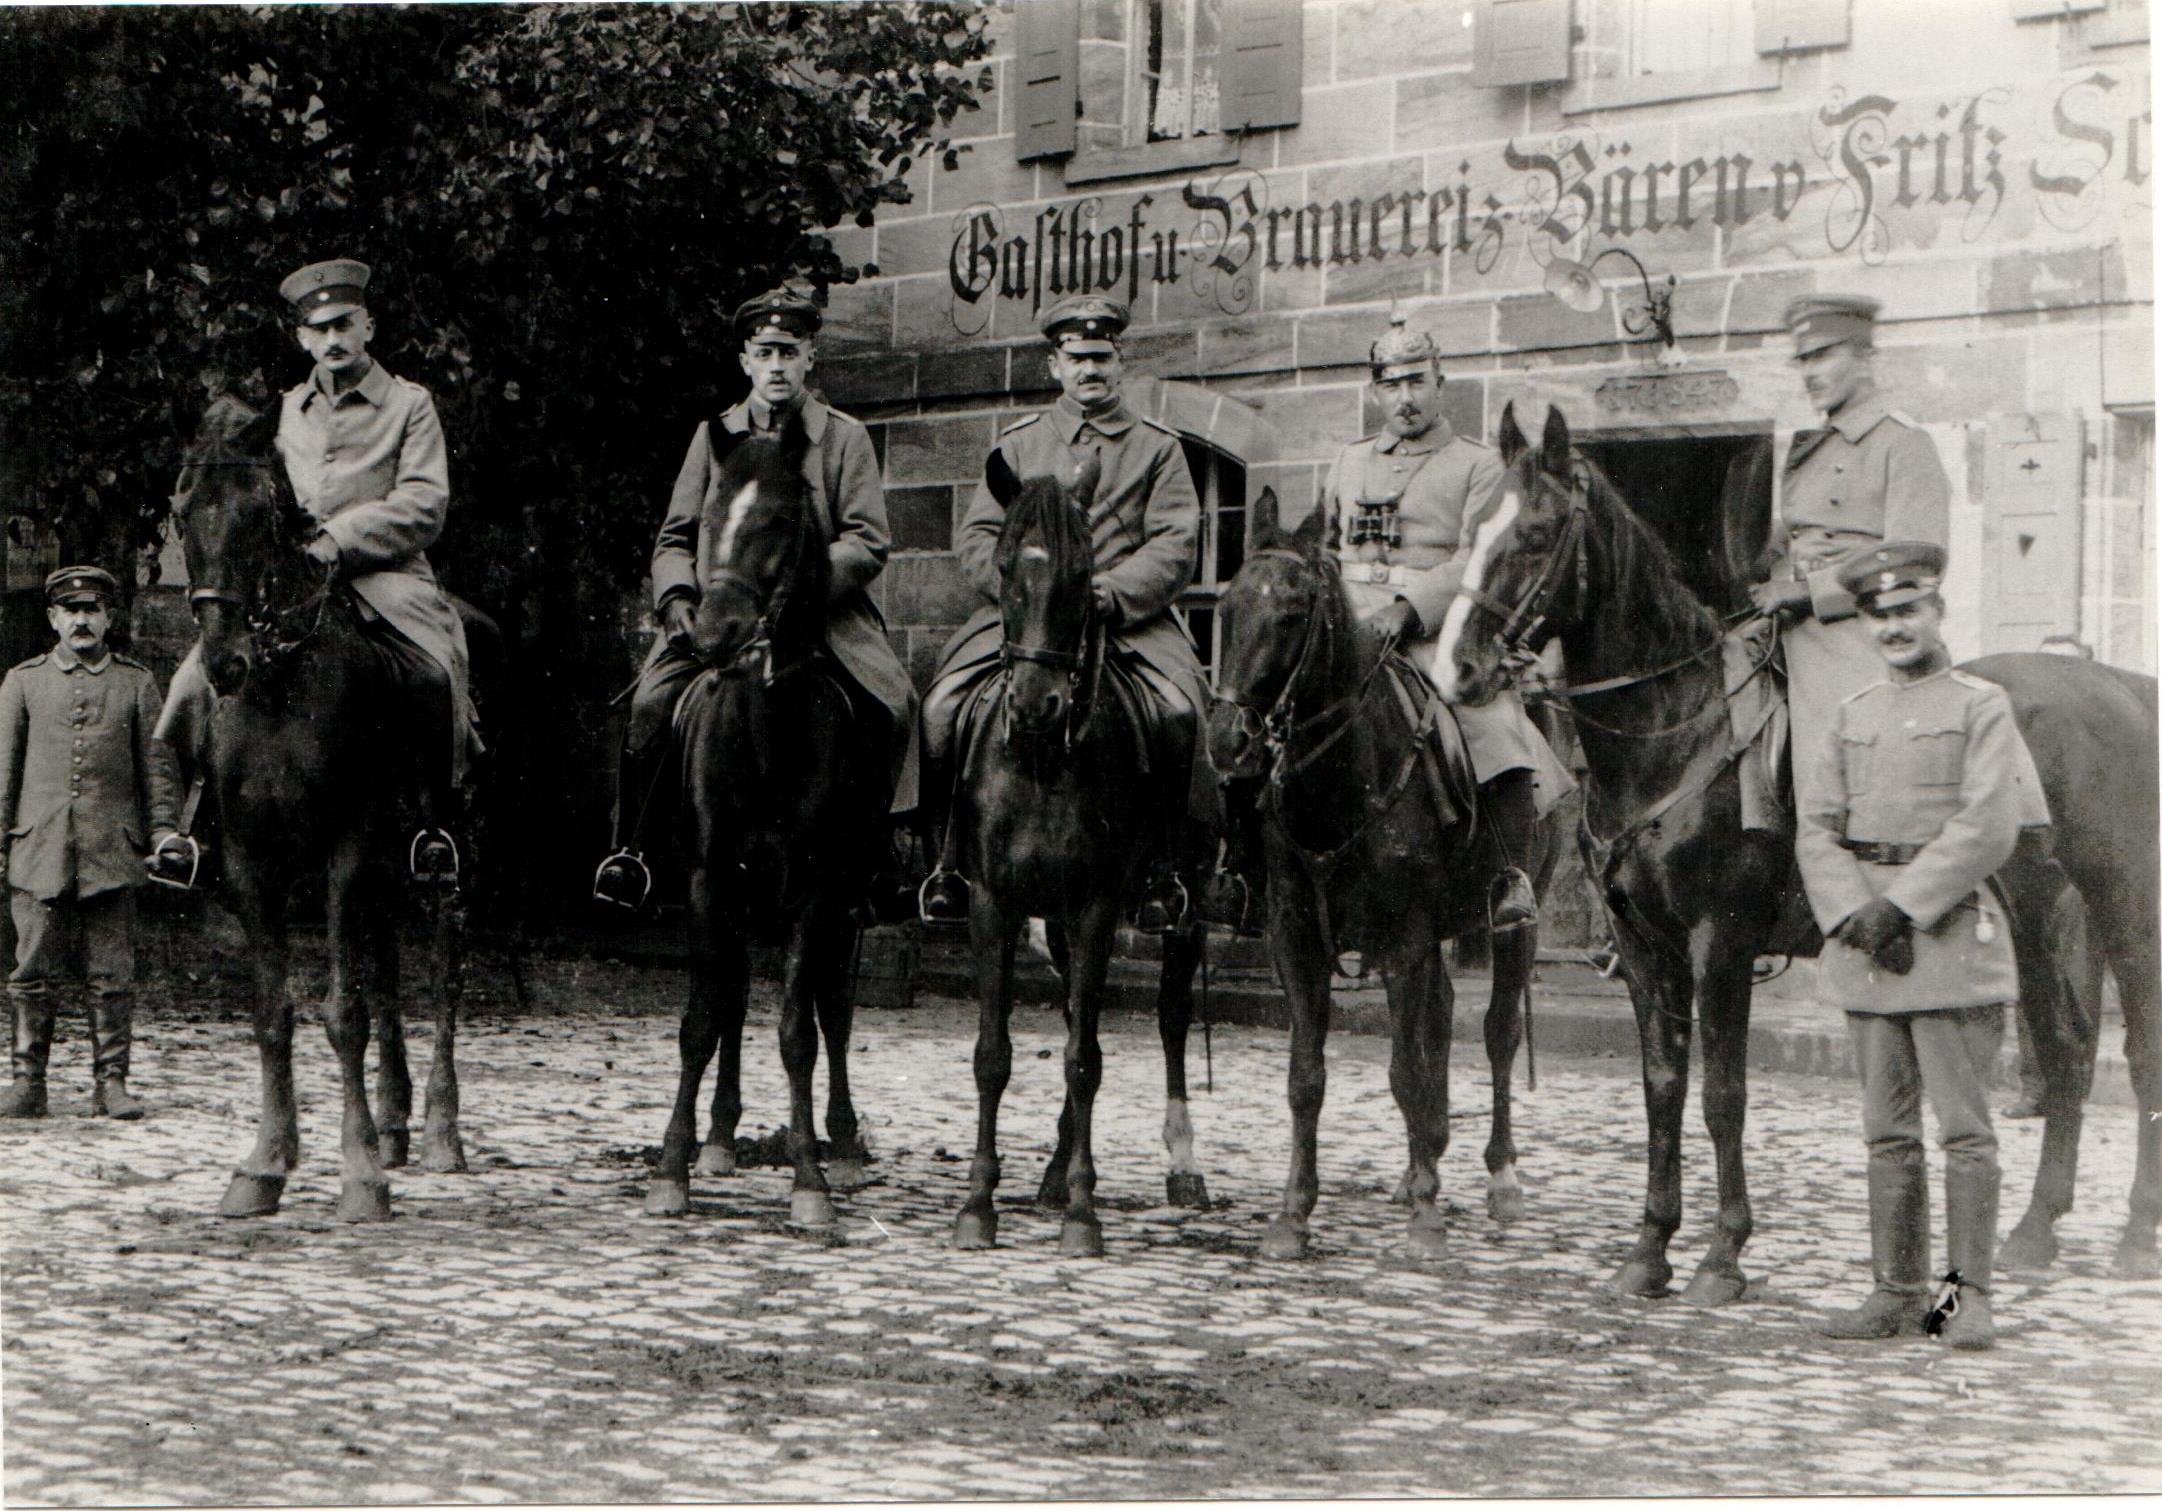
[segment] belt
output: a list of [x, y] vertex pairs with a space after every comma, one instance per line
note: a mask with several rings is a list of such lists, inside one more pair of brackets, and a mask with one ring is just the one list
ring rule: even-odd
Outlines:
[[1873, 841], [1840, 838], [1839, 845], [1866, 862], [1888, 865], [1904, 865], [1912, 863], [1923, 851], [1925, 845], [1912, 843]]
[[1342, 577], [1347, 582], [1405, 587], [1411, 585], [1429, 569], [1396, 564], [1345, 559], [1342, 563]]

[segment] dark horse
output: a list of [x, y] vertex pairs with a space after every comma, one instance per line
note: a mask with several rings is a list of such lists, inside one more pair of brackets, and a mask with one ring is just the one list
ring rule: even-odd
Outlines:
[[[995, 559], [1001, 580], [1002, 664], [979, 696], [956, 795], [955, 816], [966, 836], [964, 873], [973, 887], [970, 926], [979, 992], [979, 1025], [973, 1065], [979, 1096], [978, 1133], [967, 1198], [956, 1220], [955, 1246], [986, 1249], [997, 1240], [998, 1109], [1010, 1076], [1013, 965], [1019, 932], [1029, 916], [1046, 918], [1065, 987], [1065, 1096], [1056, 1150], [1039, 1189], [1038, 1203], [1064, 1207], [1060, 1252], [1090, 1258], [1105, 1252], [1094, 1200], [1093, 1105], [1103, 1072], [1097, 1022], [1118, 923], [1130, 900], [1161, 811], [1149, 783], [1185, 780], [1185, 772], [1148, 771], [1139, 701], [1146, 694], [1108, 661], [1106, 627], [1091, 608], [1092, 545], [1087, 513], [1099, 476], [1089, 462], [1071, 496], [1055, 478], [1017, 479], [996, 453], [989, 463], [989, 485], [1007, 510]], [[1157, 1009], [1168, 1082], [1164, 1135], [1172, 1160], [1166, 1194], [1175, 1204], [1206, 1205], [1205, 1180], [1194, 1162], [1185, 1083], [1185, 1049], [1199, 945], [1197, 929], [1165, 935]]]
[[[381, 1220], [391, 1215], [385, 1169], [406, 1163], [411, 1096], [397, 979], [395, 809], [422, 758], [414, 742], [445, 737], [450, 709], [429, 715], [396, 682], [348, 594], [331, 588], [301, 550], [316, 527], [297, 502], [274, 444], [276, 419], [227, 396], [212, 404], [184, 457], [175, 497], [205, 673], [221, 697], [213, 720], [209, 763], [223, 828], [225, 893], [248, 938], [255, 978], [254, 1023], [263, 1087], [259, 1133], [220, 1204], [224, 1216], [274, 1213], [300, 1153], [291, 1064], [293, 1009], [287, 993], [287, 906], [299, 879], [325, 873], [329, 977], [322, 1013], [341, 1067], [343, 1180], [337, 1214], [347, 1221]], [[463, 1171], [455, 1064], [454, 902], [434, 894], [434, 948], [429, 977], [437, 1025], [419, 1161], [426, 1170]], [[380, 1044], [379, 1105], [371, 1116], [364, 1078], [371, 1009]]]
[[682, 837], [689, 869], [689, 994], [679, 1034], [681, 1069], [673, 1110], [645, 1202], [650, 1216], [687, 1213], [698, 1094], [707, 1063], [720, 1053], [709, 1138], [697, 1162], [700, 1175], [734, 1173], [733, 1137], [741, 1113], [740, 1044], [749, 987], [751, 937], [786, 948], [778, 1042], [790, 1085], [791, 1221], [821, 1228], [837, 1221], [813, 1126], [812, 1082], [822, 1030], [829, 1055], [827, 1124], [835, 1185], [861, 1186], [866, 1156], [849, 1090], [847, 1056], [852, 1018], [850, 968], [887, 802], [886, 740], [866, 736], [824, 638], [830, 573], [826, 534], [802, 471], [808, 442], [800, 417], [790, 417], [778, 438], [743, 439], [725, 458], [721, 483], [708, 497], [699, 537], [701, 595], [693, 641], [709, 669], [686, 693], [677, 717], [688, 822]]
[[[1508, 475], [1503, 505], [1480, 526], [1466, 583], [1441, 634], [1446, 665], [1467, 697], [1501, 686], [1509, 653], [1560, 639], [1589, 779], [1581, 841], [1586, 867], [1607, 901], [1639, 1025], [1650, 1139], [1647, 1202], [1638, 1241], [1610, 1284], [1625, 1294], [1660, 1295], [1673, 1274], [1665, 1251], [1680, 1219], [1680, 1137], [1692, 1031], [1705, 1038], [1704, 1116], [1717, 1153], [1719, 1208], [1713, 1240], [1684, 1294], [1697, 1303], [1732, 1302], [1746, 1290], [1738, 1257], [1753, 1228], [1741, 1152], [1752, 962], [1770, 942], [1794, 879], [1791, 838], [1744, 829], [1719, 621], [1685, 586], [1665, 548], [1589, 460], [1572, 452], [1566, 418], [1552, 409], [1537, 449], [1520, 431], [1507, 409], [1497, 436]], [[2007, 1263], [2053, 1254], [2049, 1225], [2070, 1203], [2085, 1043], [2052, 955], [2048, 924], [2067, 871], [2080, 890], [2119, 978], [2141, 1117], [2132, 1217], [2116, 1255], [2120, 1273], [2154, 1275], [2157, 1213], [2162, 1209], [2162, 1064], [2157, 1054], [2155, 708], [2154, 681], [2067, 657], [1988, 657], [1973, 669], [2006, 687], [2045, 784], [2062, 872], [2032, 836], [2000, 877], [2012, 906], [2023, 1006], [2050, 1073], [2049, 1128], [2033, 1207], [2007, 1244]]]
[[[1445, 1245], [1435, 1164], [1448, 1145], [1448, 1073], [1453, 1024], [1453, 989], [1440, 950], [1441, 941], [1486, 924], [1490, 885], [1501, 864], [1488, 835], [1469, 815], [1450, 823], [1427, 797], [1422, 767], [1428, 740], [1390, 687], [1382, 668], [1392, 649], [1353, 616], [1334, 555], [1324, 550], [1321, 510], [1288, 535], [1280, 530], [1273, 490], [1258, 501], [1245, 564], [1221, 597], [1218, 692], [1207, 730], [1212, 764], [1229, 780], [1264, 779], [1270, 949], [1292, 1013], [1289, 1100], [1293, 1115], [1292, 1167], [1283, 1202], [1262, 1243], [1268, 1258], [1299, 1258], [1307, 1252], [1309, 1218], [1317, 1199], [1316, 1142], [1324, 1091], [1331, 966], [1338, 952], [1355, 948], [1382, 966], [1392, 1018], [1391, 1085], [1408, 1128], [1410, 1244], [1417, 1254], [1439, 1254]], [[1486, 1154], [1489, 1212], [1504, 1221], [1523, 1213], [1510, 1116], [1510, 1071], [1523, 1034], [1522, 1002], [1536, 951], [1536, 930], [1518, 929], [1493, 937], [1493, 987], [1485, 1034], [1493, 1079], [1493, 1116]]]

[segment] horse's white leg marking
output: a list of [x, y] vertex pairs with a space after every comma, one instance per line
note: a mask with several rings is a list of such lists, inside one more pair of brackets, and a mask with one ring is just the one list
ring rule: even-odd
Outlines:
[[730, 503], [719, 542], [716, 547], [713, 561], [715, 565], [732, 565], [735, 535], [757, 494], [757, 483], [753, 481], [745, 483]]
[[1514, 1160], [1504, 1163], [1500, 1169], [1489, 1174], [1489, 1193], [1520, 1192], [1522, 1188]]
[[[1452, 598], [1434, 647], [1431, 678], [1444, 698], [1453, 702], [1459, 697], [1456, 669], [1456, 654], [1472, 605], [1469, 596], [1461, 592]], [[1467, 588], [1478, 589], [1484, 586], [1484, 574], [1494, 546], [1520, 513], [1521, 497], [1513, 486], [1502, 494], [1499, 506], [1476, 526], [1470, 557], [1461, 581]]]
[[1200, 1168], [1195, 1158], [1193, 1144], [1193, 1131], [1185, 1098], [1167, 1099], [1163, 1136], [1170, 1158], [1172, 1173], [1199, 1173]]

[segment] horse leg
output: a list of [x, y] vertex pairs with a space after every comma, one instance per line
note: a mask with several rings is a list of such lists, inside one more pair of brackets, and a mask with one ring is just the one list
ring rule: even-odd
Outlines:
[[219, 1215], [229, 1217], [267, 1216], [278, 1210], [287, 1179], [298, 1162], [300, 1149], [291, 1057], [294, 1012], [287, 991], [287, 944], [283, 899], [260, 885], [235, 846], [228, 851], [228, 873], [234, 906], [245, 928], [254, 974], [253, 1030], [259, 1056], [261, 1101], [256, 1143], [237, 1169], [220, 1204]]
[[813, 987], [817, 1016], [827, 1055], [829, 1091], [826, 1120], [829, 1149], [829, 1179], [834, 1187], [850, 1192], [868, 1184], [867, 1155], [850, 1089], [848, 1054], [853, 1021], [852, 969], [859, 932], [853, 919], [844, 915], [830, 940], [818, 952], [819, 973]]
[[368, 995], [373, 1007], [378, 1050], [378, 1082], [376, 1090], [376, 1114], [381, 1162], [386, 1169], [404, 1167], [409, 1160], [412, 1089], [399, 988], [395, 927], [387, 908], [377, 908], [369, 926], [365, 962], [369, 966]]
[[[2162, 954], [2150, 918], [2138, 919], [2133, 896], [2120, 901], [2112, 900], [2108, 931], [2125, 1026], [2125, 1050], [2135, 1094], [2138, 1117], [2136, 1165], [2127, 1223], [2114, 1257], [2113, 1272], [2124, 1279], [2162, 1279], [2162, 1253], [2158, 1253], [2157, 1228], [2162, 1222], [2162, 1016]], [[2143, 893], [2151, 908], [2152, 886]]]
[[[2043, 1141], [2029, 1204], [2000, 1247], [1998, 1264], [2007, 1271], [2046, 1269], [2060, 1252], [2054, 1225], [2073, 1206], [2079, 1147], [2084, 1122], [2085, 1072], [2094, 1036], [2071, 997], [2057, 954], [2055, 928], [2064, 876], [2058, 868], [2026, 838], [1999, 876], [2012, 903], [2010, 925], [2021, 993], [2014, 1010], [2023, 1015], [2043, 1079]], [[2099, 938], [2091, 931], [2090, 942], [2098, 946]]]
[[1093, 1105], [1103, 1077], [1098, 1017], [1117, 924], [1116, 902], [1098, 896], [1085, 905], [1074, 933], [1074, 949], [1068, 988], [1068, 1033], [1064, 1062], [1067, 1097], [1072, 1116], [1072, 1149], [1066, 1168], [1068, 1200], [1060, 1235], [1060, 1253], [1069, 1257], [1101, 1257], [1105, 1250], [1094, 1201], [1097, 1173], [1093, 1156]]
[[[741, 1077], [742, 1027], [747, 1008], [748, 972], [747, 963], [740, 974], [740, 984], [723, 987], [714, 1063], [714, 1078], [708, 1132], [697, 1153], [694, 1173], [701, 1178], [728, 1178], [738, 1171], [735, 1143], [742, 1112]], [[716, 979], [725, 982], [737, 979], [725, 971]]]
[[718, 1041], [739, 1039], [748, 984], [748, 963], [744, 943], [735, 929], [723, 926], [709, 866], [695, 865], [690, 879], [688, 919], [690, 965], [687, 1001], [679, 1029], [679, 1085], [659, 1156], [643, 1205], [648, 1216], [680, 1216], [688, 1213], [690, 1162], [696, 1138], [696, 1115], [699, 1084]]
[[1483, 1159], [1488, 1173], [1487, 1206], [1490, 1219], [1501, 1223], [1517, 1220], [1525, 1216], [1525, 1200], [1517, 1169], [1518, 1152], [1513, 1139], [1513, 1063], [1524, 1036], [1524, 1006], [1537, 949], [1537, 929], [1523, 928], [1495, 937], [1492, 950], [1493, 979], [1489, 1004], [1484, 1020], [1484, 1037], [1492, 1084], [1490, 1132]]
[[970, 932], [978, 985], [979, 1019], [972, 1065], [978, 1094], [977, 1145], [970, 1168], [968, 1194], [955, 1222], [954, 1246], [963, 1249], [986, 1249], [995, 1246], [998, 1221], [993, 1196], [1002, 1176], [996, 1138], [999, 1107], [1011, 1074], [1010, 1008], [1013, 966], [1020, 921], [1005, 918], [990, 887], [978, 887], [970, 903]]
[[1318, 1121], [1326, 1090], [1325, 1046], [1330, 1016], [1329, 975], [1330, 963], [1310, 898], [1284, 898], [1283, 893], [1302, 884], [1279, 872], [1272, 875], [1271, 952], [1279, 978], [1284, 984], [1291, 1021], [1287, 1097], [1293, 1121], [1291, 1166], [1280, 1211], [1269, 1223], [1260, 1248], [1265, 1259], [1302, 1259], [1309, 1253], [1309, 1218], [1318, 1198], [1317, 1147]]
[[790, 1113], [788, 1147], [793, 1170], [789, 1221], [801, 1227], [830, 1228], [838, 1221], [828, 1185], [817, 1158], [817, 1141], [813, 1110], [813, 1081], [818, 1054], [818, 1021], [813, 999], [814, 984], [826, 965], [815, 957], [831, 931], [823, 926], [824, 901], [814, 898], [799, 915], [792, 931], [785, 965], [779, 1028], [780, 1055], [789, 1081]]
[[1186, 1044], [1193, 1011], [1193, 982], [1199, 959], [1199, 929], [1190, 928], [1164, 938], [1158, 1002], [1158, 1019], [1165, 1066], [1166, 1102], [1163, 1136], [1171, 1164], [1166, 1177], [1166, 1198], [1169, 1205], [1200, 1209], [1207, 1207], [1209, 1199], [1204, 1174], [1195, 1160], [1186, 1073]]
[[437, 1173], [463, 1173], [468, 1167], [458, 1122], [459, 1094], [455, 1063], [455, 1045], [462, 990], [463, 903], [459, 894], [436, 892], [431, 899], [432, 944], [428, 976], [434, 1015], [434, 1043], [425, 1101], [421, 1168]]
[[1616, 1294], [1650, 1297], [1665, 1295], [1673, 1274], [1666, 1250], [1681, 1218], [1681, 1129], [1688, 1082], [1690, 985], [1686, 965], [1661, 957], [1621, 910], [1614, 909], [1613, 922], [1616, 947], [1630, 987], [1639, 1030], [1641, 1066], [1648, 1127], [1647, 1195], [1638, 1240], [1626, 1259], [1606, 1284]]
[[1438, 944], [1430, 943], [1385, 975], [1393, 1029], [1389, 1075], [1391, 1087], [1406, 1125], [1409, 1150], [1409, 1244], [1414, 1257], [1439, 1258], [1445, 1251], [1446, 1228], [1435, 1203], [1438, 1184], [1436, 1165], [1448, 1142], [1448, 1069], [1453, 1026], [1453, 987], [1440, 960]]
[[[1063, 1212], [1068, 1202], [1067, 1174], [1073, 1147], [1074, 1119], [1071, 1095], [1062, 1091], [1061, 1107], [1056, 1126], [1056, 1145], [1040, 1180], [1035, 1199], [1036, 1208], [1046, 1213]], [[1065, 921], [1053, 918], [1045, 920], [1046, 933], [1062, 993], [1072, 980], [1072, 949]], [[1063, 994], [1059, 1003], [1063, 1024], [1071, 1030], [1071, 1009], [1069, 999]]]
[[343, 1176], [336, 1215], [346, 1222], [384, 1221], [391, 1216], [389, 1186], [379, 1161], [379, 1147], [365, 1082], [369, 1015], [358, 968], [360, 918], [356, 893], [362, 884], [364, 866], [357, 837], [347, 836], [333, 856], [326, 903], [330, 974], [323, 1012], [327, 1035], [339, 1061], [343, 1102], [341, 1145]]
[[[1698, 1305], [1721, 1305], [1741, 1300], [1748, 1284], [1739, 1262], [1740, 1252], [1753, 1232], [1753, 1216], [1748, 1196], [1742, 1143], [1747, 1101], [1747, 1046], [1754, 950], [1750, 941], [1734, 939], [1719, 923], [1701, 924], [1690, 944], [1696, 979], [1696, 1014], [1703, 1037], [1704, 1074], [1701, 1112], [1714, 1146], [1718, 1187], [1718, 1209], [1712, 1241], [1682, 1294], [1684, 1301]], [[1745, 910], [1742, 916], [1770, 916], [1775, 906], [1768, 901], [1761, 910]]]

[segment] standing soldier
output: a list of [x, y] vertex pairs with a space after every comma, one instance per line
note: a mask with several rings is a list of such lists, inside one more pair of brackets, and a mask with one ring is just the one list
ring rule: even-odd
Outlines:
[[[387, 372], [366, 350], [377, 328], [365, 299], [371, 269], [349, 258], [301, 267], [279, 285], [296, 321], [296, 341], [314, 362], [312, 374], [283, 395], [275, 442], [297, 499], [317, 531], [304, 548], [309, 561], [350, 588], [381, 649], [412, 697], [415, 718], [438, 723], [434, 735], [421, 732], [421, 776], [430, 814], [407, 851], [415, 877], [438, 884], [457, 880], [458, 852], [447, 830], [467, 767], [482, 749], [469, 687], [467, 640], [460, 615], [436, 579], [425, 552], [442, 534], [450, 499], [446, 445], [432, 399], [425, 387]], [[157, 732], [189, 775], [203, 768], [215, 699], [196, 646], [177, 668]], [[186, 886], [194, 868], [183, 844], [166, 843], [150, 861], [154, 878]]]
[[[602, 862], [593, 884], [595, 899], [635, 910], [645, 902], [653, 884], [643, 853], [655, 806], [668, 800], [665, 776], [674, 707], [701, 666], [691, 643], [701, 589], [697, 573], [699, 528], [707, 495], [721, 483], [723, 459], [743, 437], [776, 434], [792, 413], [801, 417], [809, 443], [803, 470], [827, 536], [832, 577], [826, 627], [828, 648], [852, 684], [850, 703], [880, 726], [873, 738], [890, 743], [895, 814], [908, 813], [916, 804], [915, 692], [868, 590], [884, 568], [891, 537], [875, 453], [865, 426], [807, 393], [822, 316], [812, 300], [780, 288], [741, 304], [733, 319], [742, 344], [739, 361], [752, 386], [746, 399], [696, 429], [672, 493], [651, 560], [652, 590], [660, 631], [634, 686], [618, 771], [612, 853]], [[875, 881], [874, 903], [882, 906], [902, 897], [897, 875]]]
[[[1165, 850], [1148, 871], [1137, 922], [1144, 930], [1164, 932], [1184, 925], [1189, 897], [1176, 868], [1195, 845], [1197, 831], [1218, 828], [1216, 782], [1197, 732], [1207, 688], [1196, 651], [1173, 605], [1193, 578], [1198, 552], [1200, 503], [1176, 433], [1127, 409], [1121, 396], [1123, 369], [1118, 339], [1131, 318], [1123, 302], [1097, 295], [1070, 295], [1046, 308], [1038, 325], [1051, 346], [1047, 365], [1062, 394], [1049, 410], [1008, 427], [995, 446], [1016, 477], [1077, 478], [1093, 455], [1101, 472], [1090, 510], [1096, 611], [1109, 628], [1112, 650], [1149, 691], [1157, 711], [1153, 770], [1163, 775]], [[924, 705], [926, 765], [946, 773], [929, 781], [925, 797], [943, 808], [951, 794], [954, 727], [965, 695], [999, 666], [1002, 627], [996, 554], [1006, 512], [989, 488], [988, 477], [976, 487], [955, 545], [968, 581], [985, 601], [953, 637]], [[923, 912], [931, 919], [955, 920], [967, 913], [967, 885], [944, 861], [955, 843], [950, 833], [923, 894]]]
[[[1812, 908], [1827, 937], [1819, 978], [1824, 1000], [1844, 1010], [1862, 1079], [1874, 1288], [1862, 1305], [1826, 1320], [1827, 1336], [1857, 1339], [1919, 1335], [1938, 1319], [1945, 1343], [1966, 1350], [1992, 1347], [1991, 1288], [2000, 1174], [1986, 1088], [2003, 1032], [2003, 1008], [2018, 992], [2008, 919], [1987, 883], [2016, 847], [2020, 825], [2019, 767], [2024, 751], [2007, 695], [1994, 684], [1951, 668], [1942, 639], [1944, 549], [1932, 542], [1894, 540], [1852, 558], [1837, 571], [1838, 587], [1857, 607], [1888, 676], [1837, 706], [1800, 814], [1797, 851]], [[1921, 1104], [1925, 1095], [1935, 1111], [1942, 1148], [1950, 1271], [1938, 1312], [1931, 1310], [1928, 1199]]]
[[[1322, 507], [1330, 513], [1352, 609], [1374, 623], [1432, 679], [1433, 648], [1447, 606], [1461, 579], [1473, 526], [1501, 491], [1504, 475], [1498, 456], [1480, 441], [1457, 435], [1437, 407], [1442, 376], [1431, 336], [1408, 331], [1400, 313], [1370, 349], [1373, 391], [1385, 417], [1383, 431], [1343, 447], [1323, 486]], [[1528, 872], [1536, 817], [1565, 795], [1574, 782], [1511, 690], [1483, 705], [1454, 708], [1478, 780], [1486, 821], [1494, 826], [1506, 864], [1491, 911], [1491, 928], [1501, 932], [1535, 924], [1538, 904]]]
[[52, 650], [10, 669], [0, 687], [0, 867], [5, 874], [17, 937], [16, 963], [7, 983], [13, 1021], [12, 1085], [0, 1105], [0, 1117], [34, 1118], [47, 1111], [46, 1070], [55, 1019], [52, 979], [64, 969], [79, 934], [89, 993], [95, 1084], [93, 1112], [118, 1119], [140, 1119], [144, 1109], [127, 1088], [132, 1032], [134, 888], [142, 882], [146, 839], [172, 831], [178, 796], [170, 767], [151, 744], [160, 701], [154, 677], [143, 664], [108, 650], [106, 639], [118, 583], [100, 567], [66, 567], [47, 578], [48, 618], [59, 638]]

